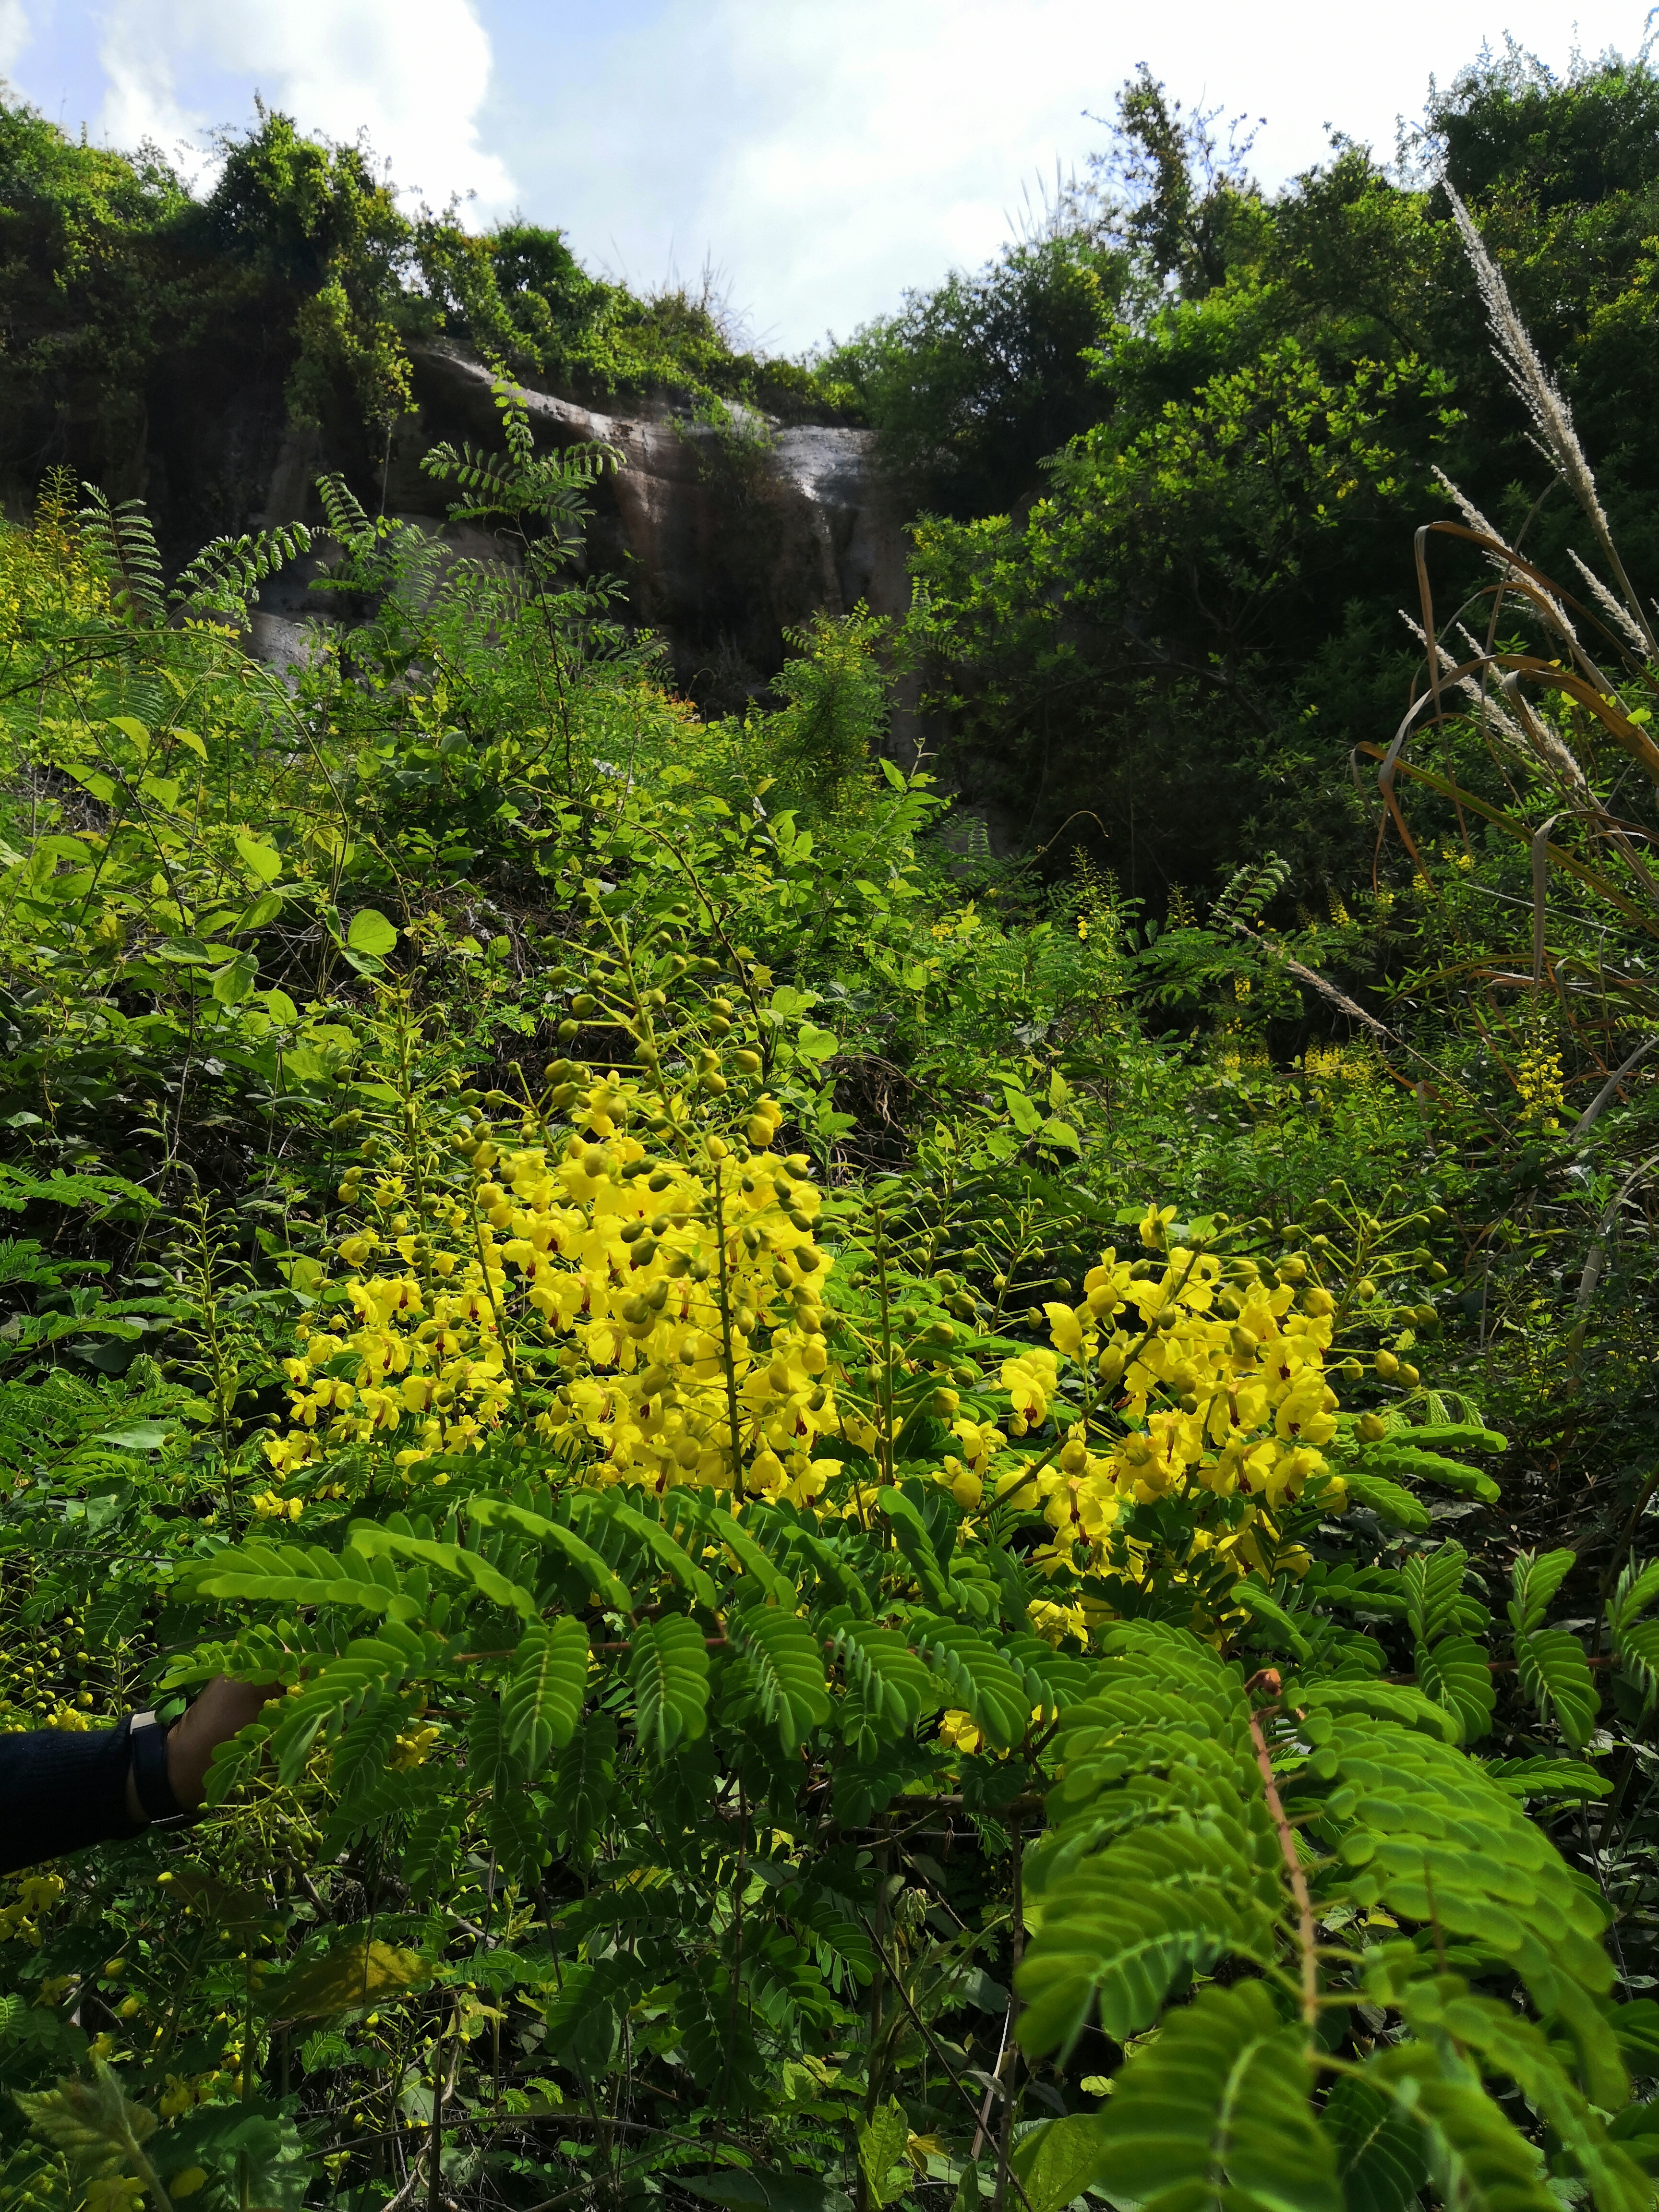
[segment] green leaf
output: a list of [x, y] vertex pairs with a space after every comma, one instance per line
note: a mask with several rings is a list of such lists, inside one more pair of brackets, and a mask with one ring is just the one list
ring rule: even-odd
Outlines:
[[297, 1698], [283, 1700], [270, 1742], [281, 1780], [290, 1787], [298, 1782], [317, 1735], [338, 1730], [363, 1700], [398, 1689], [411, 1674], [425, 1672], [434, 1664], [434, 1654], [411, 1629], [389, 1620], [377, 1636], [353, 1638], [343, 1653], [331, 1658]]
[[1401, 2008], [1409, 2025], [1438, 2050], [1455, 2048], [1479, 2053], [1486, 2069], [1504, 2074], [1519, 2087], [1532, 2108], [1570, 2150], [1578, 2169], [1589, 2182], [1601, 2212], [1651, 2212], [1652, 2187], [1628, 2155], [1609, 2141], [1604, 2122], [1564, 2068], [1542, 2030], [1500, 2000], [1469, 1992], [1455, 1977], [1444, 1976], [1403, 1992]]
[[1502, 1453], [1509, 1449], [1508, 1437], [1475, 1423], [1430, 1423], [1393, 1432], [1408, 1443], [1437, 1449], [1447, 1447], [1457, 1449], [1480, 1449]]
[[240, 1003], [249, 996], [257, 984], [258, 973], [257, 962], [250, 953], [239, 953], [225, 966], [215, 971], [211, 979], [211, 994], [215, 1003], [228, 1006]]
[[282, 874], [283, 856], [270, 844], [247, 835], [239, 833], [234, 839], [235, 850], [247, 869], [261, 882], [272, 882]]
[[615, 1794], [616, 1722], [610, 1713], [601, 1711], [590, 1714], [557, 1758], [549, 1816], [554, 1832], [563, 1838], [567, 1849], [580, 1863], [588, 1862]]
[[350, 951], [372, 958], [383, 959], [394, 951], [399, 933], [388, 919], [377, 909], [365, 907], [354, 915], [344, 941]]
[[1427, 2176], [1427, 2148], [1423, 2129], [1393, 2096], [1367, 2081], [1352, 2075], [1341, 2077], [1333, 2087], [1319, 2120], [1334, 2145], [1346, 2212], [1409, 2212]]
[[466, 1518], [483, 1527], [502, 1526], [514, 1528], [560, 1553], [586, 1578], [602, 1602], [622, 1613], [633, 1611], [633, 1595], [597, 1550], [570, 1529], [527, 1509], [494, 1496], [477, 1494], [465, 1501]]
[[1613, 1597], [1608, 1604], [1608, 1619], [1615, 1629], [1629, 1623], [1659, 1595], [1659, 1559], [1638, 1567], [1633, 1560], [1622, 1573]]
[[1364, 1712], [1422, 1731], [1449, 1744], [1459, 1741], [1459, 1721], [1446, 1707], [1411, 1686], [1349, 1679], [1327, 1680], [1304, 1684], [1298, 1696], [1307, 1709], [1340, 1712]]
[[403, 1856], [403, 1875], [417, 1899], [429, 1899], [442, 1893], [452, 1875], [459, 1843], [459, 1816], [454, 1804], [442, 1798], [424, 1808], [412, 1822]]
[[1169, 2014], [1158, 2037], [1128, 2058], [1100, 2119], [1102, 2154], [1097, 2183], [1113, 2198], [1127, 2198], [1153, 2212], [1345, 2212], [1334, 2150], [1310, 2110], [1310, 2075], [1303, 2030], [1280, 2024], [1271, 1996], [1260, 1982], [1244, 1982], [1227, 1989], [1205, 1988], [1190, 2004]]
[[1028, 2212], [1060, 2212], [1091, 2185], [1099, 2172], [1103, 2149], [1100, 2114], [1091, 2112], [1075, 2114], [1041, 2124], [1024, 2135], [1011, 2151], [1009, 2164], [1020, 2184]]
[[387, 1525], [359, 1521], [351, 1524], [349, 1551], [373, 1559], [398, 1555], [469, 1581], [490, 1601], [514, 1611], [526, 1621], [538, 1618], [540, 1610], [534, 1595], [466, 1546], [421, 1538]]
[[858, 1686], [864, 1711], [876, 1721], [878, 1734], [895, 1741], [939, 1709], [942, 1700], [938, 1680], [896, 1631], [831, 1615], [833, 1639], [849, 1683]]
[[1248, 1575], [1232, 1588], [1231, 1601], [1244, 1607], [1257, 1625], [1275, 1632], [1281, 1644], [1299, 1657], [1307, 1658], [1310, 1648], [1294, 1620], [1264, 1583], [1254, 1575]]
[[152, 1420], [136, 1420], [117, 1429], [100, 1433], [90, 1441], [120, 1449], [138, 1452], [148, 1452], [161, 1449], [174, 1430], [166, 1423]]
[[729, 1626], [748, 1660], [763, 1717], [776, 1727], [781, 1742], [787, 1753], [795, 1753], [813, 1729], [828, 1718], [830, 1708], [822, 1653], [817, 1638], [806, 1623], [773, 1607], [752, 1607], [730, 1619]]
[[1011, 1750], [1025, 1738], [1035, 1702], [1023, 1677], [971, 1627], [920, 1614], [911, 1626], [914, 1640], [927, 1662], [960, 1698], [994, 1752]]
[[529, 1777], [539, 1771], [552, 1750], [562, 1749], [569, 1742], [581, 1716], [586, 1692], [591, 1653], [586, 1629], [580, 1621], [566, 1616], [549, 1624], [532, 1623], [521, 1635], [511, 1674], [501, 1693], [502, 1741], [521, 1760]]
[[665, 1759], [680, 1741], [699, 1739], [706, 1729], [711, 1668], [705, 1638], [696, 1622], [682, 1615], [670, 1614], [633, 1630], [630, 1675], [636, 1702], [635, 1733], [642, 1747], [655, 1759]]
[[891, 1526], [899, 1548], [915, 1571], [930, 1604], [945, 1606], [950, 1599], [949, 1587], [922, 1515], [914, 1501], [901, 1490], [886, 1486], [878, 1492], [875, 1503]]
[[396, 1614], [415, 1611], [412, 1601], [400, 1596], [395, 1572], [384, 1581], [376, 1579], [361, 1552], [337, 1558], [318, 1547], [270, 1546], [252, 1541], [241, 1547], [228, 1547], [210, 1559], [187, 1566], [180, 1575], [180, 1584], [193, 1595], [310, 1606], [341, 1605]]
[[349, 1804], [366, 1795], [386, 1771], [407, 1710], [402, 1699], [386, 1695], [369, 1700], [348, 1724], [331, 1757], [329, 1778], [343, 1802]]
[[266, 893], [258, 897], [236, 917], [232, 926], [231, 933], [235, 934], [259, 930], [276, 918], [283, 911], [285, 902], [280, 894]]
[[1432, 1516], [1420, 1501], [1397, 1484], [1346, 1466], [1339, 1472], [1352, 1499], [1372, 1510], [1389, 1525], [1415, 1533], [1425, 1532], [1432, 1524]]
[[1447, 1541], [1431, 1552], [1415, 1553], [1401, 1570], [1401, 1584], [1407, 1602], [1407, 1614], [1415, 1640], [1420, 1645], [1436, 1641], [1455, 1625], [1456, 1607], [1467, 1563], [1467, 1553], [1461, 1546]]
[[904, 2192], [909, 2179], [908, 2168], [902, 2164], [910, 2131], [905, 2112], [896, 2099], [890, 2098], [866, 2120], [860, 2119], [855, 2125], [858, 2161], [875, 2203], [885, 2206]]
[[1040, 1109], [1024, 1091], [1005, 1085], [1003, 1093], [1005, 1107], [1016, 1128], [1022, 1136], [1036, 1135], [1043, 1127], [1044, 1117]]
[[1591, 1766], [1581, 1761], [1542, 1756], [1521, 1759], [1493, 1759], [1485, 1762], [1486, 1772], [1509, 1796], [1521, 1803], [1534, 1798], [1548, 1802], [1585, 1797], [1600, 1798], [1611, 1794], [1612, 1784]]
[[117, 2077], [102, 2059], [94, 2059], [93, 2079], [60, 2078], [52, 2090], [19, 2094], [16, 2100], [35, 2133], [66, 2156], [79, 2175], [88, 2180], [112, 2178], [143, 2167], [143, 2145], [152, 2138], [159, 2124], [155, 2113], [127, 2100]]
[[1486, 1503], [1497, 1502], [1502, 1495], [1498, 1485], [1486, 1472], [1436, 1454], [1404, 1445], [1389, 1437], [1366, 1452], [1363, 1464], [1364, 1472], [1387, 1479], [1403, 1476], [1430, 1480]]
[[1659, 2002], [1650, 1998], [1639, 1998], [1614, 2008], [1609, 2020], [1620, 2051], [1632, 2063], [1632, 2071], [1650, 2077], [1659, 2074]]
[[325, 1957], [298, 1966], [270, 1996], [276, 2015], [286, 2019], [323, 2018], [369, 2008], [382, 1998], [420, 1988], [432, 1978], [432, 1967], [418, 1953], [397, 1948], [379, 1940], [358, 1941], [339, 1945]]
[[1429, 2129], [1431, 2172], [1439, 2201], [1465, 2208], [1467, 2212], [1560, 2212], [1559, 2203], [1543, 2179], [1539, 2154], [1480, 2087], [1430, 2078], [1416, 2083], [1413, 2109]]
[[1415, 1665], [1419, 1686], [1425, 1694], [1455, 1717], [1462, 1743], [1478, 1740], [1489, 1731], [1497, 1698], [1484, 1648], [1468, 1637], [1450, 1637], [1431, 1646], [1418, 1645]]
[[1582, 1751], [1595, 1729], [1601, 1699], [1579, 1638], [1564, 1630], [1542, 1629], [1516, 1638], [1515, 1649], [1518, 1680], [1544, 1720], [1554, 1715], [1571, 1748]]
[[1249, 1869], [1231, 1853], [1186, 1834], [1167, 1832], [1153, 1839], [1135, 1836], [1072, 1870], [1054, 1896], [1044, 1898], [1042, 1920], [1016, 1979], [1024, 2005], [1017, 2034], [1032, 2055], [1070, 2045], [1097, 2008], [1102, 2029], [1119, 2043], [1152, 2026], [1178, 1980], [1193, 1972], [1208, 1972], [1230, 1948], [1250, 1948], [1252, 1935]]
[[1542, 1555], [1526, 1552], [1520, 1553], [1512, 1565], [1511, 1575], [1514, 1600], [1509, 1608], [1510, 1619], [1519, 1635], [1540, 1626], [1559, 1585], [1576, 1562], [1576, 1553], [1565, 1547]]
[[522, 1885], [532, 1883], [552, 1854], [535, 1801], [526, 1790], [497, 1785], [492, 1795], [488, 1818], [488, 1831], [499, 1868], [505, 1880]]
[[[714, 1583], [670, 1529], [632, 1506], [611, 1490], [573, 1502], [573, 1508], [586, 1511], [593, 1520], [606, 1520], [629, 1532], [639, 1545], [684, 1588], [696, 1602], [714, 1610], [717, 1601]], [[703, 1528], [726, 1521], [744, 1549], [757, 1555], [769, 1585], [781, 1581], [776, 1570], [728, 1515], [701, 1509], [702, 1500], [688, 1501], [686, 1509], [697, 1526]], [[678, 1507], [682, 1494], [670, 1492], [670, 1498]], [[783, 1584], [793, 1601], [793, 1585]]]

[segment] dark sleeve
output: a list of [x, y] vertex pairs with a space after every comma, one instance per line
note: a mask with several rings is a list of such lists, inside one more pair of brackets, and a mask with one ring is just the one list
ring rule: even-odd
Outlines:
[[124, 1718], [117, 1729], [81, 1733], [53, 1729], [0, 1735], [0, 1873], [7, 1873], [107, 1840], [127, 1838], [141, 1832], [128, 1818], [125, 1802], [130, 1720]]

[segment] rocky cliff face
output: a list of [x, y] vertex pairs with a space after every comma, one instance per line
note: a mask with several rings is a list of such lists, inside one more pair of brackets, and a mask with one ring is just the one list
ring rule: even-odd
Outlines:
[[[631, 400], [606, 413], [557, 393], [530, 391], [526, 398], [539, 441], [552, 447], [603, 441], [623, 457], [598, 489], [589, 563], [621, 579], [629, 617], [666, 637], [680, 685], [710, 711], [731, 711], [761, 688], [785, 656], [784, 632], [820, 610], [840, 615], [863, 602], [878, 614], [901, 614], [908, 603], [904, 509], [876, 465], [872, 432], [836, 426], [778, 427], [742, 413], [725, 427], [696, 420], [665, 396]], [[420, 471], [421, 455], [442, 438], [497, 448], [501, 440], [489, 370], [460, 348], [438, 343], [415, 351], [417, 411], [398, 425], [380, 471], [386, 510], [438, 532], [467, 551], [480, 549], [480, 535], [446, 522], [448, 491]], [[289, 433], [280, 438], [262, 510], [225, 527], [299, 520], [318, 523], [314, 477], [337, 462], [320, 433]], [[257, 635], [260, 651], [280, 659], [303, 650], [304, 576], [290, 577], [269, 593]]]

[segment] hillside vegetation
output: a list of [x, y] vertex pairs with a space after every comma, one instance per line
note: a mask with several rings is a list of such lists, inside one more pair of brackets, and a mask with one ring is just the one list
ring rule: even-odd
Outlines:
[[[1572, 407], [1534, 348], [1497, 198], [1407, 191], [1352, 152], [1271, 207], [1136, 84], [1119, 195], [806, 372], [852, 387], [931, 501], [908, 635], [860, 613], [801, 630], [766, 705], [703, 720], [585, 554], [606, 450], [541, 451], [506, 367], [491, 451], [434, 447], [422, 465], [503, 557], [464, 561], [327, 475], [316, 651], [281, 675], [240, 648], [257, 592], [311, 545], [302, 527], [222, 538], [172, 574], [142, 503], [52, 471], [0, 559], [0, 1726], [86, 1729], [226, 1674], [275, 1692], [212, 1765], [205, 1817], [0, 1883], [0, 2197], [9, 2208], [730, 2207], [730, 2212], [1643, 2212], [1659, 2169], [1653, 1711], [1659, 1690], [1652, 1265], [1655, 666], [1638, 439]], [[1249, 684], [1307, 707], [1271, 848], [1249, 811], [1266, 771], [1195, 692], [1127, 692], [1109, 580], [1121, 532], [1191, 511], [1163, 604], [1198, 633], [1224, 572], [1277, 608], [1342, 588], [1350, 511], [1412, 580], [1423, 649], [1414, 675], [1336, 600], [1354, 714], [1336, 804], [1316, 619]], [[1054, 757], [1090, 811], [1004, 859], [944, 781], [884, 756], [902, 670], [956, 684], [957, 775], [1019, 665], [1049, 684]], [[1465, 369], [1294, 319], [1275, 241], [1316, 201], [1418, 235], [1421, 321], [1468, 312]], [[96, 155], [108, 295], [246, 206]], [[404, 308], [340, 311], [341, 355], [312, 343], [331, 295], [326, 256], [290, 283], [293, 394], [386, 392]], [[1031, 332], [1053, 393], [1016, 442], [927, 429], [927, 348], [963, 423], [977, 331]], [[238, 159], [294, 159], [402, 301], [413, 231], [368, 178], [270, 119]], [[1636, 69], [1544, 88], [1488, 70], [1446, 112], [1582, 118], [1599, 161]], [[1168, 763], [1152, 829], [1187, 872], [1148, 899], [1113, 795], [1137, 759]], [[1432, 518], [1393, 440], [1478, 465], [1494, 529]], [[1158, 404], [1090, 418], [1102, 384], [1187, 348]], [[1356, 497], [1316, 563], [1300, 538], [1325, 485]], [[276, 285], [272, 240], [189, 264]]]
[[[1475, 210], [1524, 319], [1571, 401], [1633, 573], [1655, 574], [1653, 238], [1659, 225], [1659, 82], [1644, 64], [1600, 63], [1558, 82], [1511, 51], [1443, 88], [1398, 165], [1339, 138], [1326, 162], [1268, 196], [1212, 118], [1185, 115], [1143, 74], [1120, 97], [1115, 140], [1084, 187], [1050, 206], [1048, 228], [974, 278], [955, 278], [842, 348], [828, 365], [859, 392], [925, 515], [915, 569], [927, 604], [916, 627], [957, 748], [951, 768], [1018, 838], [1040, 843], [1079, 804], [1100, 814], [1111, 865], [1161, 909], [1172, 884], [1214, 887], [1218, 871], [1273, 845], [1309, 883], [1345, 884], [1369, 865], [1369, 836], [1347, 768], [1350, 748], [1399, 720], [1419, 651], [1399, 612], [1421, 619], [1410, 532], [1423, 520], [1457, 513], [1449, 486], [1551, 573], [1574, 580], [1571, 553], [1592, 554], [1583, 517], [1540, 477], [1528, 422], [1492, 355], [1484, 307], [1451, 216], [1448, 185]], [[1450, 562], [1442, 589], [1473, 587], [1479, 563]]]

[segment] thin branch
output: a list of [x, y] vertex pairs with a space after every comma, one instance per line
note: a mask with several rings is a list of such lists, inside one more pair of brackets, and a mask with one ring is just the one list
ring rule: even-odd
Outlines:
[[[1261, 1720], [1279, 1709], [1270, 1705], [1251, 1713], [1249, 1724], [1268, 1809], [1276, 1829], [1298, 1917], [1298, 1942], [1301, 1956], [1302, 2014], [1310, 2034], [1317, 2027], [1320, 2008], [1316, 1928], [1307, 1881], [1297, 1854], [1294, 1833], [1285, 1814], [1278, 1789]], [[1279, 1679], [1275, 1670], [1265, 1668], [1253, 1680], [1276, 1692]]]

